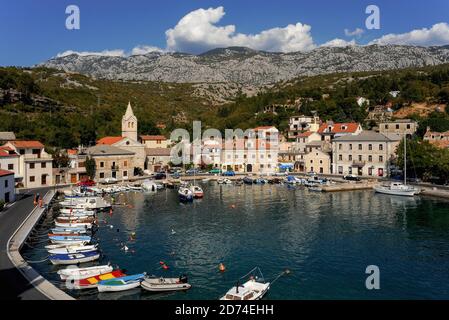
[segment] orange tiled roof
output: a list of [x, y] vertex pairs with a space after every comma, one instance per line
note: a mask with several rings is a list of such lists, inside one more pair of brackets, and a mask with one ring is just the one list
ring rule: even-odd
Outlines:
[[118, 137], [114, 137], [110, 136], [108, 137], [104, 137], [98, 140], [97, 143], [99, 145], [111, 145], [116, 143], [122, 140], [124, 138], [120, 136]]
[[167, 138], [165, 136], [161, 135], [143, 135], [141, 136], [140, 136], [143, 141], [152, 141], [163, 140], [167, 140]]
[[44, 146], [41, 142], [34, 140], [28, 140], [30, 141], [24, 140], [14, 140], [16, 141], [11, 141], [9, 142], [17, 148], [44, 148]]
[[[340, 123], [328, 124], [324, 123], [326, 124], [322, 124], [318, 130], [318, 133], [326, 133], [324, 132], [333, 133], [355, 133], [360, 125], [357, 123]], [[327, 131], [327, 130], [330, 126], [331, 128], [331, 132]]]
[[67, 152], [68, 155], [75, 155], [79, 152], [75, 149], [68, 149]]
[[0, 169], [0, 177], [4, 176], [13, 175], [14, 175], [14, 172]]
[[305, 132], [300, 133], [295, 137], [308, 137], [314, 133], [315, 132], [307, 131]]
[[18, 155], [18, 154], [14, 152], [12, 153], [9, 152], [12, 151], [10, 148], [6, 148], [0, 147], [0, 157], [17, 157]]

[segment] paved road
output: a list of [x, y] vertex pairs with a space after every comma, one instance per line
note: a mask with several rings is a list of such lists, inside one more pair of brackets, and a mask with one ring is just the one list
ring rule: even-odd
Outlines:
[[6, 210], [0, 212], [0, 300], [38, 300], [49, 299], [31, 285], [30, 285], [24, 277], [14, 266], [8, 257], [6, 249], [8, 241], [12, 235], [17, 229], [29, 214], [33, 208], [33, 203], [34, 192], [38, 192], [42, 195], [46, 194], [47, 189], [42, 189], [34, 191], [32, 193], [26, 193], [22, 199], [17, 201], [14, 205]]

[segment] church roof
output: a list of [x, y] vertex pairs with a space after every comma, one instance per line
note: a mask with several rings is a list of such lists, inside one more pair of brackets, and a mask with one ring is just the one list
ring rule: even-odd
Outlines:
[[102, 145], [112, 145], [122, 140], [125, 137], [117, 136], [115, 137], [111, 136], [107, 136], [109, 137], [104, 137], [98, 140], [97, 143], [97, 144]]

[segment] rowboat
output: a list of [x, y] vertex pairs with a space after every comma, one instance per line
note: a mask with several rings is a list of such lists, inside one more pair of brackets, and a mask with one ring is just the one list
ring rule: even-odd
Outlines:
[[63, 223], [93, 223], [95, 220], [95, 218], [91, 217], [80, 218], [78, 217], [59, 217], [55, 219], [56, 222]]
[[189, 189], [185, 187], [180, 187], [178, 191], [179, 200], [182, 202], [189, 202], [193, 201], [194, 196], [192, 191]]
[[79, 280], [104, 274], [109, 273], [113, 271], [113, 267], [109, 265], [102, 265], [98, 266], [83, 268], [77, 268], [72, 266], [62, 269], [57, 272], [61, 279], [61, 280], [65, 280], [69, 278], [72, 280]]
[[91, 229], [92, 227], [92, 223], [88, 223], [72, 222], [57, 222], [56, 220], [55, 225], [56, 227], [67, 228], [82, 228]]
[[88, 262], [97, 260], [100, 256], [99, 252], [95, 250], [91, 251], [89, 251], [80, 253], [66, 254], [57, 254], [51, 255], [50, 254], [49, 259], [54, 265], [69, 264], [75, 264]]
[[[240, 278], [236, 286], [232, 287], [220, 300], [260, 300], [266, 293], [270, 287], [270, 282], [264, 282], [262, 274], [258, 266], [250, 271], [247, 275]], [[240, 280], [249, 275], [251, 275], [249, 280], [241, 285], [240, 284]], [[253, 272], [259, 271], [261, 278], [254, 277]]]
[[192, 191], [194, 198], [203, 198], [204, 195], [203, 190], [201, 187], [194, 185], [195, 186], [191, 186], [190, 189]]
[[45, 249], [49, 250], [61, 248], [74, 248], [87, 245], [88, 242], [84, 241], [78, 241], [81, 243], [77, 243], [61, 244], [62, 243], [46, 245], [45, 248]]
[[139, 287], [141, 282], [144, 278], [146, 274], [142, 272], [142, 274], [131, 275], [113, 279], [99, 281], [97, 288], [99, 292], [110, 292], [123, 291]]
[[56, 236], [52, 237], [49, 237], [50, 241], [55, 244], [69, 244], [67, 245], [74, 244], [88, 243], [91, 241], [91, 237], [87, 236], [68, 236], [70, 237], [64, 236]]
[[57, 227], [51, 229], [52, 233], [65, 234], [69, 234], [73, 233], [84, 234], [88, 232], [89, 231], [85, 228], [65, 228]]
[[85, 252], [92, 251], [97, 249], [97, 245], [88, 245], [84, 246], [75, 246], [60, 248], [50, 249], [48, 250], [49, 254], [61, 254], [80, 253]]
[[179, 278], [147, 277], [141, 282], [141, 287], [146, 290], [154, 292], [178, 291], [191, 289], [191, 287], [186, 276], [180, 276]]
[[114, 271], [93, 276], [78, 280], [71, 280], [72, 282], [70, 285], [75, 289], [85, 289], [96, 288], [99, 282], [103, 280], [107, 280], [122, 277], [127, 275], [120, 270], [114, 270]]
[[91, 210], [77, 209], [67, 208], [63, 208], [58, 211], [62, 214], [77, 215], [75, 214], [88, 215], [95, 215], [95, 211]]

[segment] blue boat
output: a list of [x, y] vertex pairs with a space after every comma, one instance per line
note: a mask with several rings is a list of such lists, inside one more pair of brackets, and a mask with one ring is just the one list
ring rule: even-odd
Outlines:
[[144, 272], [140, 274], [136, 274], [107, 280], [103, 280], [99, 282], [97, 288], [99, 292], [110, 292], [123, 291], [139, 287], [141, 283], [144, 279], [146, 275]]
[[48, 238], [52, 241], [85, 241], [90, 242], [91, 238], [90, 236], [51, 236]]
[[244, 177], [243, 180], [244, 183], [247, 184], [253, 184], [254, 182], [252, 178], [248, 177]]
[[87, 262], [94, 261], [100, 258], [100, 254], [97, 250], [93, 250], [91, 251], [83, 252], [79, 253], [67, 254], [58, 254], [50, 255], [49, 258], [52, 264], [59, 265], [69, 265]]

